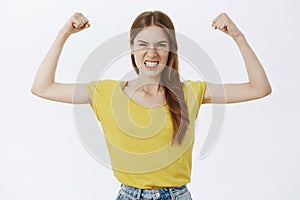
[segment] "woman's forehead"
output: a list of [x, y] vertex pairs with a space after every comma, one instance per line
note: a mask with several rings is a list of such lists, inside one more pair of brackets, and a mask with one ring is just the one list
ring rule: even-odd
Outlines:
[[135, 38], [134, 41], [138, 41], [140, 40], [148, 42], [157, 42], [169, 40], [168, 39], [165, 29], [157, 26], [149, 26], [151, 27], [146, 27], [140, 30], [140, 31]]

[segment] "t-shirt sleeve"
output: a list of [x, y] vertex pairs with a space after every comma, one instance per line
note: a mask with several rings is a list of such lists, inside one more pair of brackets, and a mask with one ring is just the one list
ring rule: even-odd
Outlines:
[[206, 82], [202, 81], [192, 81], [190, 85], [194, 91], [195, 95], [197, 99], [198, 104], [199, 102], [199, 107], [197, 108], [199, 108], [203, 101], [204, 96], [206, 87]]
[[92, 103], [91, 104], [93, 110], [96, 115], [97, 119], [101, 122], [102, 122], [104, 115], [104, 110], [108, 108], [110, 105], [111, 101], [112, 93], [114, 90], [117, 83], [117, 81], [113, 80], [100, 80], [96, 81], [92, 81], [88, 83], [85, 84], [85, 88], [86, 87], [90, 97]]
[[198, 113], [198, 112], [203, 101], [204, 96], [206, 88], [206, 82], [204, 81], [193, 81], [187, 80], [189, 81], [185, 81], [186, 90], [185, 94], [186, 96], [188, 107], [190, 108], [191, 112], [194, 112], [196, 118]]
[[100, 117], [99, 108], [98, 108], [96, 103], [98, 98], [101, 98], [101, 94], [100, 81], [93, 81], [86, 83], [85, 86], [89, 94], [91, 101], [91, 106], [93, 110], [96, 115], [97, 118], [100, 122]]

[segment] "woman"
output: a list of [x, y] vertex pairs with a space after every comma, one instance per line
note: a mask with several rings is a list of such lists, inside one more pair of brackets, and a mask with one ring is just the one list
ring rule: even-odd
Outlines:
[[[244, 60], [248, 75], [249, 81], [245, 83], [235, 84], [215, 84], [202, 81], [180, 81], [178, 71], [177, 45], [173, 23], [167, 15], [159, 11], [141, 13], [133, 22], [130, 33], [131, 58], [133, 67], [138, 75], [135, 79], [127, 81], [106, 80], [94, 81], [84, 84], [64, 84], [55, 82], [55, 73], [58, 60], [65, 42], [70, 35], [90, 27], [88, 19], [80, 13], [75, 13], [59, 32], [54, 42], [38, 70], [32, 88], [32, 93], [43, 98], [56, 101], [77, 104], [89, 103], [92, 107], [103, 128], [112, 164], [114, 175], [123, 184], [116, 199], [187, 199], [191, 199], [191, 195], [186, 186], [190, 181], [191, 167], [191, 159], [194, 137], [194, 123], [201, 105], [205, 103], [230, 103], [241, 102], [261, 98], [271, 93], [271, 87], [263, 68], [255, 54], [248, 44], [243, 34], [225, 13], [218, 15], [212, 22], [213, 28], [218, 29], [232, 37], [239, 48]], [[74, 95], [74, 88], [76, 88], [76, 95]]]

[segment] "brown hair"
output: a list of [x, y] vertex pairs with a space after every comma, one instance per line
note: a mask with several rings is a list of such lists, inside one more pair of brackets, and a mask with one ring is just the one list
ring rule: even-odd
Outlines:
[[[136, 18], [131, 27], [130, 34], [130, 44], [133, 45], [134, 39], [136, 36], [143, 28], [155, 25], [164, 29], [168, 37], [170, 45], [170, 49], [167, 64], [161, 75], [161, 84], [165, 90], [165, 95], [171, 116], [173, 128], [173, 136], [172, 145], [175, 141], [179, 144], [181, 144], [188, 128], [189, 123], [189, 119], [187, 107], [184, 97], [183, 88], [180, 79], [178, 71], [178, 56], [177, 54], [178, 48], [173, 24], [171, 20], [167, 15], [160, 11], [148, 11], [142, 13]], [[135, 55], [131, 54], [131, 58], [132, 64], [137, 74], [139, 74], [138, 68], [135, 62], [134, 56]]]

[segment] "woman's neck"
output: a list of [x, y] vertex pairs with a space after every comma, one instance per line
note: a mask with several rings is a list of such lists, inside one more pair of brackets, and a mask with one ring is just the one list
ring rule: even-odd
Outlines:
[[140, 91], [143, 92], [148, 95], [154, 96], [159, 95], [157, 94], [161, 92], [165, 89], [160, 85], [160, 78], [158, 77], [144, 77], [138, 76], [137, 78], [131, 81], [130, 82], [130, 87], [136, 91]]

